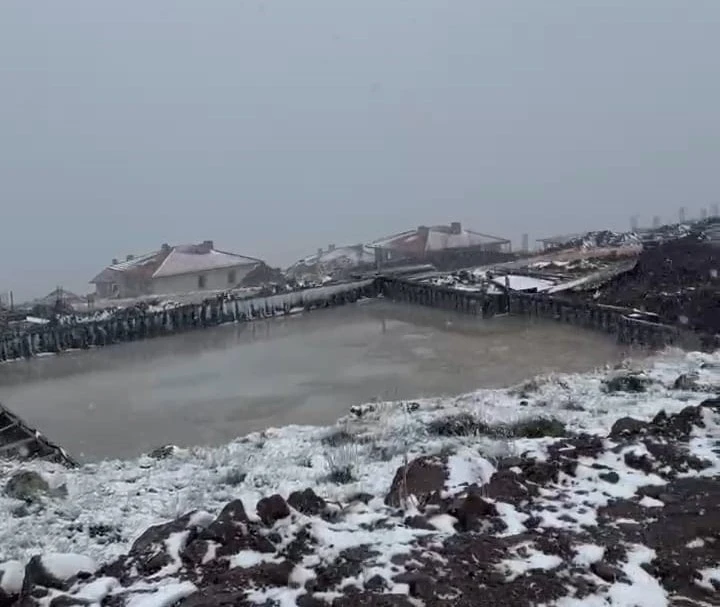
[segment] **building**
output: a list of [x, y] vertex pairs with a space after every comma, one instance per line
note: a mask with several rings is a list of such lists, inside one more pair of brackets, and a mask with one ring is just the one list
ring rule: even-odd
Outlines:
[[565, 246], [569, 243], [582, 238], [586, 234], [582, 233], [574, 233], [572, 234], [558, 235], [537, 239], [536, 241], [540, 246], [543, 251]]
[[338, 247], [331, 243], [326, 250], [319, 248], [316, 254], [303, 258], [288, 268], [286, 272], [287, 276], [296, 280], [314, 280], [328, 276], [333, 277], [341, 277], [355, 269], [374, 265], [375, 259], [374, 251], [371, 247], [361, 244]]
[[511, 253], [511, 240], [469, 230], [463, 228], [460, 222], [454, 222], [449, 225], [424, 226], [377, 240], [369, 244], [375, 251], [376, 262], [381, 263], [398, 259], [426, 259], [444, 253], [450, 252], [469, 251], [503, 253]]
[[172, 246], [164, 243], [158, 250], [138, 256], [127, 255], [123, 262], [113, 258], [112, 263], [89, 282], [95, 285], [97, 298], [129, 298], [152, 294], [165, 294], [184, 293], [208, 290], [224, 290], [234, 288], [240, 285], [245, 277], [265, 263], [258, 259], [215, 249], [213, 241], [204, 241], [204, 243]]

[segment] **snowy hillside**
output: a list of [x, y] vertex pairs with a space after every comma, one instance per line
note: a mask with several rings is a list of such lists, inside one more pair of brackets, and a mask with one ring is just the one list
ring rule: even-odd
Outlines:
[[[480, 587], [490, 604], [523, 605], [663, 607], [684, 596], [693, 604], [715, 604], [720, 574], [714, 501], [720, 499], [720, 407], [710, 400], [720, 384], [720, 356], [669, 352], [647, 363], [642, 371], [629, 367], [576, 376], [561, 375], [533, 380], [512, 390], [484, 390], [455, 398], [357, 406], [334, 428], [288, 427], [251, 435], [220, 448], [169, 449], [132, 461], [109, 461], [69, 470], [47, 464], [0, 463], [0, 473], [7, 481], [0, 503], [0, 584], [7, 596], [34, 589], [40, 605], [65, 594], [80, 602], [140, 605], [246, 605], [473, 605]], [[19, 499], [13, 477], [35, 471], [48, 483]]]

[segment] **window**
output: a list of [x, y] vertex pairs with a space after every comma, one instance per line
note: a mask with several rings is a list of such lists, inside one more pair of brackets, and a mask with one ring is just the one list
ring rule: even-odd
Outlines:
[[206, 280], [206, 276], [204, 275], [199, 275], [198, 278], [198, 288], [201, 289], [205, 289], [207, 281]]
[[228, 284], [233, 285], [237, 284], [236, 283], [236, 271], [231, 269], [228, 273]]

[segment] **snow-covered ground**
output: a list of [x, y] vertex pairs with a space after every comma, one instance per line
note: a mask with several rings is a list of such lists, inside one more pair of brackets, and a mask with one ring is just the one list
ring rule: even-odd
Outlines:
[[[693, 374], [700, 386], [720, 386], [720, 355], [669, 351], [640, 363], [626, 363], [625, 370], [639, 371], [648, 382], [646, 392], [606, 392], [602, 382], [617, 371], [605, 369], [583, 375], [551, 375], [509, 390], [482, 390], [458, 397], [399, 403], [376, 403], [357, 407], [333, 428], [291, 426], [253, 434], [218, 448], [177, 449], [166, 460], [147, 457], [126, 461], [106, 461], [70, 470], [46, 463], [0, 462], [0, 477], [8, 478], [20, 469], [40, 472], [53, 489], [65, 484], [68, 497], [52, 497], [29, 506], [3, 495], [0, 499], [0, 568], [10, 571], [7, 579], [17, 584], [20, 564], [38, 554], [72, 554], [104, 564], [123, 554], [148, 527], [172, 520], [194, 509], [216, 515], [229, 501], [241, 499], [250, 514], [255, 502], [276, 492], [286, 498], [291, 492], [311, 487], [329, 503], [348, 504], [339, 522], [316, 519], [310, 524], [317, 544], [314, 557], [292, 574], [300, 579], [313, 573], [307, 567], [335, 557], [343, 550], [370, 546], [382, 555], [375, 560], [376, 573], [391, 576], [390, 558], [411, 551], [413, 543], [430, 532], [400, 525], [389, 528], [380, 522], [387, 521], [388, 509], [383, 502], [398, 467], [421, 455], [449, 453], [446, 489], [450, 495], [472, 482], [488, 482], [498, 458], [532, 454], [544, 459], [551, 438], [492, 438], [488, 436], [443, 436], [428, 431], [433, 421], [462, 413], [492, 425], [540, 416], [562, 420], [570, 430], [607, 435], [612, 424], [623, 415], [650, 421], [661, 409], [673, 414], [708, 397], [708, 392], [675, 390], [673, 384], [680, 374]], [[541, 525], [574, 531], [597, 522], [597, 510], [613, 498], [631, 498], [639, 486], [664, 482], [623, 465], [623, 452], [606, 452], [598, 462], [619, 474], [619, 483], [597, 490], [597, 467], [581, 463], [572, 485], [561, 490], [578, 498], [572, 523], [549, 510], [540, 513]], [[567, 597], [557, 604], [568, 606], [585, 604], [660, 607], [665, 593], [640, 565], [653, 559], [650, 550], [638, 544], [629, 554], [624, 575], [635, 582], [631, 593], [623, 582], [589, 603]], [[531, 544], [515, 546], [499, 567], [510, 581], [532, 570], [557, 568], [558, 557], [542, 553]], [[512, 505], [498, 501], [495, 505], [506, 528], [503, 537], [524, 532], [528, 515], [516, 511]], [[157, 585], [176, 600], [195, 591], [193, 584], [166, 575]], [[235, 554], [231, 566], [249, 567], [274, 560], [252, 550]], [[708, 437], [697, 437], [694, 448], [714, 463], [703, 475], [718, 474], [720, 461], [709, 446]], [[258, 604], [269, 598], [291, 606], [300, 589], [255, 593]], [[435, 533], [453, 535], [453, 518], [442, 513], [430, 521]], [[601, 558], [603, 548], [589, 544], [575, 558], [587, 566]], [[340, 485], [329, 472], [346, 468], [351, 470], [351, 481]], [[710, 587], [718, 572], [708, 569], [699, 583]], [[662, 507], [661, 501], [646, 496], [640, 504], [645, 507]], [[177, 536], [166, 544], [177, 553], [185, 536]], [[369, 494], [368, 504], [352, 500], [358, 493]], [[547, 491], [542, 499], [554, 504], [557, 494]], [[149, 604], [164, 605], [159, 593]], [[708, 432], [718, 439], [715, 426], [710, 423]], [[603, 602], [605, 596], [615, 596], [614, 602]], [[403, 583], [394, 588], [403, 593]]]
[[[341, 500], [360, 491], [379, 496], [387, 491], [395, 471], [405, 458], [439, 451], [449, 442], [461, 444], [464, 439], [427, 436], [427, 424], [437, 418], [467, 411], [491, 424], [539, 415], [555, 417], [566, 422], [571, 429], [605, 433], [617, 418], [626, 415], [648, 420], [662, 408], [671, 413], [698, 402], [708, 395], [672, 390], [670, 385], [681, 373], [698, 372], [702, 383], [720, 385], [720, 355], [669, 352], [648, 361], [647, 375], [657, 380], [644, 394], [604, 394], [600, 383], [608, 370], [579, 375], [555, 375], [540, 380], [538, 390], [527, 397], [527, 406], [520, 406], [521, 397], [509, 390], [482, 390], [458, 397], [417, 401], [420, 408], [410, 413], [399, 403], [372, 404], [361, 418], [350, 415], [339, 421], [337, 428], [290, 426], [248, 435], [222, 447], [179, 449], [168, 459], [158, 460], [147, 457], [125, 461], [109, 461], [87, 464], [73, 471], [49, 463], [0, 462], [0, 478], [6, 478], [19, 469], [39, 470], [52, 486], [67, 485], [68, 499], [53, 502], [52, 507], [31, 507], [24, 516], [12, 516], [21, 504], [0, 494], [0, 560], [26, 559], [41, 550], [82, 553], [103, 562], [122, 553], [145, 528], [197, 508], [214, 511], [232, 499], [240, 498], [250, 504], [271, 493], [285, 494], [310, 486], [327, 499]], [[328, 457], [348, 457], [356, 471], [357, 481], [342, 486], [328, 481]], [[368, 441], [348, 446], [348, 453], [322, 445], [321, 439], [339, 428], [369, 436]], [[516, 449], [520, 443], [472, 437], [473, 446], [484, 440], [482, 447], [490, 453]], [[70, 530], [104, 524], [117, 531], [110, 539]], [[233, 483], [238, 474], [246, 475], [243, 482]]]

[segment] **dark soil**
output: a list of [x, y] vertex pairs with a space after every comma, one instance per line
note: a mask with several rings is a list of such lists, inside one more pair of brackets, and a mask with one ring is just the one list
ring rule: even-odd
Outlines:
[[720, 247], [710, 242], [699, 240], [695, 237], [687, 237], [644, 249], [634, 269], [615, 278], [601, 288], [598, 302], [607, 304], [633, 308], [657, 314], [666, 322], [685, 324], [690, 329], [711, 334], [720, 333]]

